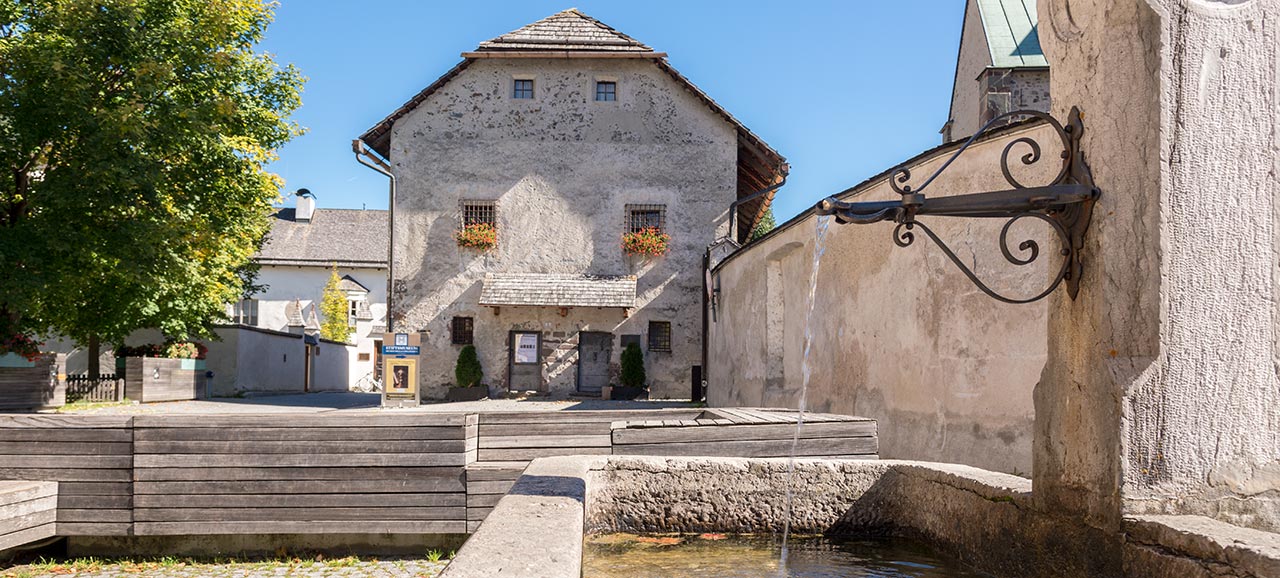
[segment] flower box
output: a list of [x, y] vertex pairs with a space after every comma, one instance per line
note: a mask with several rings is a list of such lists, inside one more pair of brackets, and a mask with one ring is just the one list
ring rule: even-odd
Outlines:
[[117, 358], [118, 374], [123, 374], [125, 381], [125, 397], [131, 400], [144, 403], [166, 401], [192, 400], [200, 398], [204, 381], [203, 360], [192, 359], [147, 357]]
[[34, 360], [29, 360], [23, 356], [6, 357], [5, 365], [0, 367], [0, 410], [23, 410], [57, 408], [65, 404], [66, 383], [65, 368], [66, 354], [45, 353], [35, 356]]
[[485, 252], [497, 246], [497, 229], [495, 225], [487, 223], [475, 223], [461, 228], [454, 233], [455, 240], [459, 247], [477, 249]]
[[654, 226], [636, 231], [625, 233], [622, 238], [622, 245], [625, 252], [630, 255], [642, 255], [648, 257], [659, 257], [665, 255], [669, 248], [670, 236]]

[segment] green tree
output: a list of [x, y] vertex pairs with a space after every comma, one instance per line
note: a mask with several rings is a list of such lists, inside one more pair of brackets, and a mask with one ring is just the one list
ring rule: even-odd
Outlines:
[[639, 345], [635, 343], [629, 343], [621, 355], [621, 365], [620, 380], [622, 385], [626, 387], [645, 387], [647, 380], [644, 364], [643, 353]]
[[349, 315], [349, 302], [346, 292], [340, 289], [339, 285], [341, 281], [336, 264], [334, 264], [330, 277], [324, 288], [320, 305], [321, 321], [320, 333], [323, 338], [335, 341], [346, 342], [351, 334], [351, 330], [348, 319]]
[[748, 241], [753, 241], [763, 236], [776, 228], [776, 221], [772, 209], [770, 205], [766, 210], [761, 218], [751, 232]]
[[480, 383], [483, 378], [483, 371], [474, 345], [466, 345], [461, 350], [455, 368], [455, 380], [457, 387], [471, 387]]
[[225, 318], [225, 305], [240, 297], [250, 256], [269, 227], [269, 214], [283, 182], [265, 169], [278, 148], [302, 131], [288, 116], [299, 106], [302, 77], [292, 66], [279, 67], [269, 55], [254, 51], [273, 15], [274, 4], [259, 0], [0, 0], [0, 163], [0, 271], [0, 335], [62, 334], [82, 342], [118, 342], [135, 329], [151, 327], [177, 339], [210, 335], [209, 325]]

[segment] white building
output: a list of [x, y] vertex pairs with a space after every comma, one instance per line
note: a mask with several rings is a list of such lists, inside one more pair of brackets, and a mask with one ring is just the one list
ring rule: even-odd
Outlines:
[[349, 382], [353, 383], [376, 370], [381, 336], [386, 327], [387, 212], [378, 210], [316, 209], [314, 197], [304, 195], [297, 198], [297, 208], [283, 208], [273, 215], [274, 223], [262, 249], [256, 258], [261, 267], [258, 283], [267, 286], [264, 290], [232, 306], [232, 321], [240, 324], [289, 333], [318, 333], [320, 316], [318, 308], [332, 269], [336, 267], [348, 299], [348, 322], [353, 329], [349, 341], [356, 346], [351, 353]]

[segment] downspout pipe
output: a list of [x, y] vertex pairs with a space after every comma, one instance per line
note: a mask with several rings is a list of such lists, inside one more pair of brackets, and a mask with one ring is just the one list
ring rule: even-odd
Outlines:
[[352, 149], [358, 162], [363, 165], [389, 178], [388, 225], [389, 229], [387, 253], [388, 261], [388, 272], [386, 297], [387, 305], [387, 333], [395, 333], [395, 320], [393, 302], [395, 297], [394, 290], [395, 277], [394, 272], [395, 225], [396, 203], [396, 177], [392, 172], [388, 163], [376, 155], [359, 139], [354, 139], [352, 143]]
[[728, 238], [737, 243], [737, 224], [738, 220], [737, 216], [738, 208], [742, 205], [760, 198], [783, 187], [786, 183], [789, 173], [790, 168], [788, 164], [783, 164], [778, 167], [778, 171], [782, 176], [782, 180], [775, 184], [738, 199], [731, 203], [729, 209], [730, 225]]

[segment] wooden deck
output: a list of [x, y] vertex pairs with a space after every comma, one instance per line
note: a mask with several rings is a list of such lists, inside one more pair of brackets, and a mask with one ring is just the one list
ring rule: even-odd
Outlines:
[[[57, 508], [41, 515], [50, 518], [47, 529], [63, 536], [345, 533], [349, 534], [460, 534], [474, 531], [533, 459], [552, 456], [625, 454], [691, 456], [783, 457], [790, 455], [796, 420], [795, 411], [743, 409], [671, 409], [663, 410], [524, 412], [466, 414], [361, 412], [305, 414], [122, 416], [32, 415], [0, 416], [0, 480], [56, 481], [56, 493], [40, 497]], [[796, 453], [803, 456], [875, 458], [877, 453], [875, 421], [844, 416], [806, 414]], [[4, 532], [24, 537], [3, 524], [5, 508], [0, 485], [0, 550], [18, 544], [3, 542]]]

